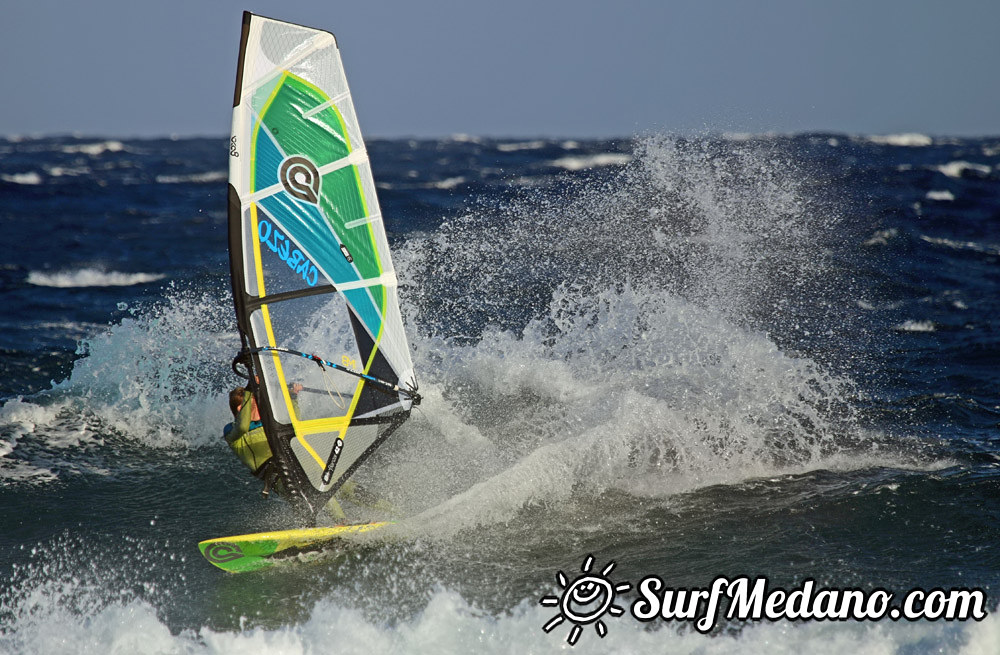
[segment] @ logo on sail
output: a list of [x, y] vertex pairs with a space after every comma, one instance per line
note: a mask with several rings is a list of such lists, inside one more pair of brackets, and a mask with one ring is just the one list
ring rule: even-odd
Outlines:
[[303, 156], [291, 156], [284, 160], [280, 167], [279, 173], [280, 181], [284, 189], [293, 197], [317, 205], [320, 186], [320, 175], [315, 165], [307, 158]]

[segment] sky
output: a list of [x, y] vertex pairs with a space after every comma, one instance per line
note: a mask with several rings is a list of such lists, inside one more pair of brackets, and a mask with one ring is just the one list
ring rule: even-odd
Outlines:
[[859, 134], [1000, 135], [1000, 85], [998, 79], [1000, 3], [992, 0], [658, 0], [510, 0], [487, 2], [476, 0], [167, 0], [10, 1], [0, 25], [0, 135], [80, 134], [90, 136], [220, 136], [228, 134], [243, 9], [335, 32], [362, 127], [367, 137], [435, 137], [459, 134], [501, 137], [628, 137], [646, 133], [827, 131]]

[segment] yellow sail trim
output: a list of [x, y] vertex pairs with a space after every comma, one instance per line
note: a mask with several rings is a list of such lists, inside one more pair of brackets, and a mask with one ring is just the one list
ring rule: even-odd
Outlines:
[[299, 436], [316, 434], [321, 433], [336, 432], [341, 433], [345, 431], [349, 425], [350, 419], [346, 417], [333, 417], [329, 418], [313, 419], [305, 421], [295, 421], [296, 432]]
[[325, 468], [325, 464], [324, 464], [322, 459], [319, 455], [306, 440], [304, 435], [298, 434], [297, 439], [298, 437], [299, 442], [313, 458], [320, 467]]

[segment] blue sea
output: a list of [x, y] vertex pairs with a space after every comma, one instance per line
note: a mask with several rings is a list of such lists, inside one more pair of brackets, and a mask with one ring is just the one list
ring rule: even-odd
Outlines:
[[[564, 650], [582, 653], [1000, 653], [1000, 138], [845, 135], [646, 134], [615, 140], [445, 138], [430, 140], [372, 140], [368, 145], [399, 281], [399, 295], [424, 403], [355, 477], [397, 507], [404, 517], [394, 528], [316, 561], [234, 576], [213, 568], [197, 551], [200, 539], [296, 526], [287, 505], [261, 491], [221, 440], [229, 389], [239, 383], [228, 366], [239, 345], [229, 288], [226, 216], [226, 138], [121, 139], [74, 136], [0, 139], [0, 520], [0, 653], [537, 653]], [[988, 617], [978, 621], [723, 621], [707, 636], [685, 623], [604, 615], [605, 636], [589, 623], [570, 646], [570, 622], [542, 631], [558, 609], [540, 604], [587, 568], [587, 556], [616, 583], [656, 575], [673, 588], [708, 588], [718, 576], [766, 576], [770, 585], [872, 590], [980, 589], [986, 594]], [[637, 598], [634, 590], [614, 599], [625, 609]]]

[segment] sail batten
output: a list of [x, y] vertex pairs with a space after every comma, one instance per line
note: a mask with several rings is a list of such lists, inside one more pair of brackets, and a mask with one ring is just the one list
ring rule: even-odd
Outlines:
[[[397, 284], [367, 155], [335, 39], [331, 33], [249, 14], [244, 17], [230, 148], [230, 259], [236, 312], [244, 348], [252, 354], [252, 374], [259, 377], [258, 402], [272, 451], [290, 478], [285, 482], [307, 500], [321, 500], [335, 491], [352, 471], [407, 417], [415, 396], [412, 364], [396, 295]], [[327, 391], [296, 397], [296, 385]], [[294, 353], [318, 353], [313, 358], [294, 357]]]

